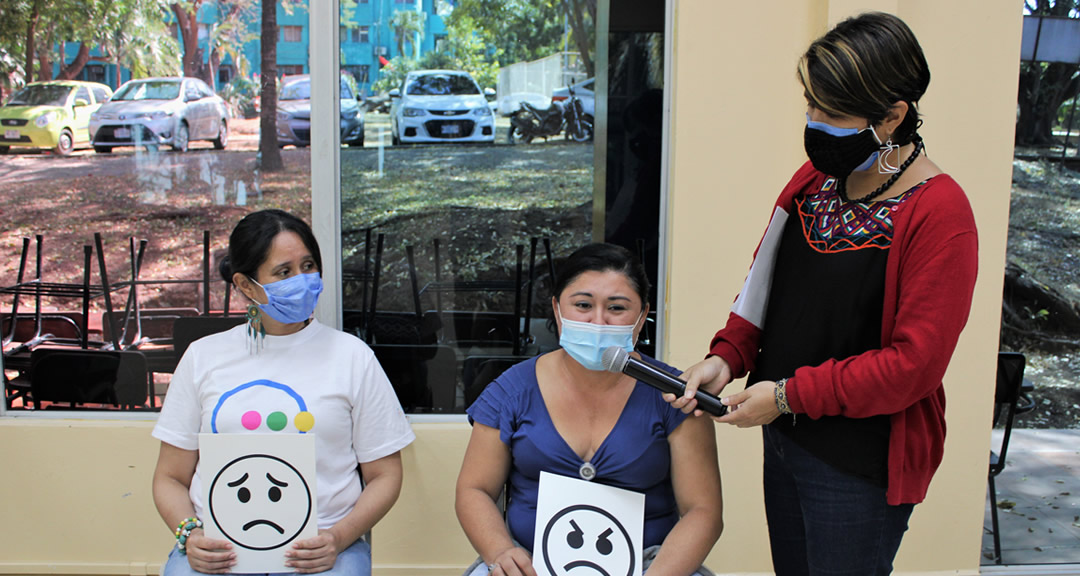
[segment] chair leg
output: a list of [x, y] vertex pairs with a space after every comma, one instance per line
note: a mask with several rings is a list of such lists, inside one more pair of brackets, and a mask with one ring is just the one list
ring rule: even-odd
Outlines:
[[996, 564], [1000, 565], [1002, 562], [1000, 540], [1000, 530], [998, 516], [995, 478], [991, 474], [988, 478], [988, 484], [990, 499], [994, 549], [994, 559]]

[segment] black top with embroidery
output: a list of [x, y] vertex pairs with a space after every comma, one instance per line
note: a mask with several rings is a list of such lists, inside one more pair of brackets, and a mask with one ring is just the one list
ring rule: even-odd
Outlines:
[[[862, 204], [841, 202], [834, 190], [834, 180], [829, 178], [817, 193], [795, 199], [795, 210], [786, 223], [778, 252], [756, 367], [747, 382], [773, 381], [792, 376], [798, 367], [819, 365], [831, 358], [841, 360], [880, 347], [886, 263], [892, 240], [891, 210], [911, 195], [921, 184], [895, 198]], [[890, 425], [888, 415], [859, 419], [830, 415], [815, 420], [802, 416], [781, 415], [770, 425], [791, 437], [797, 444], [830, 465], [884, 487], [887, 483], [887, 462]]]

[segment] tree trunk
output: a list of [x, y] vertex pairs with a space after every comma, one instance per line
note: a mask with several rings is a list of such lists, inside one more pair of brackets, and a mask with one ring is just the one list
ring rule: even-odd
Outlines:
[[1005, 316], [1022, 325], [1016, 327], [1026, 330], [1049, 332], [1060, 334], [1075, 334], [1080, 332], [1080, 306], [1068, 299], [1052, 287], [1044, 284], [1033, 278], [1022, 268], [1014, 263], [1008, 263], [1006, 267], [1003, 304], [1012, 313]]
[[89, 60], [90, 56], [89, 46], [85, 43], [81, 43], [77, 55], [71, 63], [62, 69], [56, 79], [71, 80], [77, 77], [82, 71], [86, 64]]
[[1076, 96], [1080, 90], [1080, 77], [1076, 76], [1080, 69], [1077, 65], [1060, 63], [1033, 63], [1021, 65], [1018, 99], [1019, 115], [1016, 131], [1016, 143], [1022, 145], [1046, 146], [1056, 143], [1052, 133], [1052, 129], [1057, 120], [1058, 110], [1064, 102]]
[[578, 49], [580, 57], [585, 68], [588, 77], [594, 77], [594, 66], [591, 56], [591, 47], [589, 44], [589, 37], [585, 26], [583, 10], [584, 6], [581, 0], [565, 0], [574, 39]]
[[183, 5], [175, 3], [170, 5], [177, 21], [177, 26], [183, 46], [183, 75], [187, 77], [203, 78], [205, 74], [201, 48], [198, 43], [198, 24], [197, 15], [202, 0], [196, 0], [190, 5], [190, 9], [186, 9]]
[[34, 80], [34, 69], [35, 43], [36, 28], [40, 17], [40, 8], [41, 0], [35, 0], [32, 5], [31, 12], [28, 19], [25, 47], [25, 54], [24, 77], [27, 84]]
[[51, 50], [53, 42], [52, 41], [54, 34], [54, 27], [50, 24], [44, 43], [37, 48], [39, 64], [38, 81], [48, 81], [53, 79], [52, 72], [52, 62], [51, 58], [52, 54]]
[[277, 70], [276, 65], [276, 48], [278, 33], [276, 18], [277, 0], [262, 0], [261, 31], [260, 118], [259, 169], [265, 172], [280, 171], [284, 168], [276, 135], [277, 88], [276, 83]]

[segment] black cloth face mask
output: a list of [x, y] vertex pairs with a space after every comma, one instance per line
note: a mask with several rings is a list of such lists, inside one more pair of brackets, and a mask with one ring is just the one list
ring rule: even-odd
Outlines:
[[852, 171], [869, 169], [877, 159], [881, 143], [872, 127], [863, 129], [851, 128], [839, 128], [823, 123], [808, 120], [804, 133], [804, 145], [806, 153], [816, 170], [837, 178], [846, 178]]

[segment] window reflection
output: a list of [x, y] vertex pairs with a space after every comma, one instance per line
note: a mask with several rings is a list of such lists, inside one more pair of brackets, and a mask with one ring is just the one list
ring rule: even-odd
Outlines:
[[[79, 68], [80, 38], [65, 36], [70, 24], [43, 12], [35, 41], [43, 48], [51, 40], [55, 60], [43, 68], [36, 60], [26, 76], [6, 77], [0, 110], [0, 210], [6, 222], [0, 240], [0, 327], [4, 356], [4, 412], [65, 409], [158, 410], [175, 363], [171, 343], [173, 320], [191, 315], [243, 314], [244, 304], [231, 296], [215, 270], [231, 229], [248, 210], [282, 208], [310, 221], [310, 157], [306, 148], [280, 150], [284, 169], [268, 172], [259, 160], [260, 79], [306, 72], [308, 17], [305, 3], [276, 8], [282, 44], [274, 71], [262, 69], [258, 4], [225, 0], [162, 12], [153, 6], [128, 22], [109, 18], [99, 26], [110, 37], [139, 39], [131, 42], [89, 47], [90, 63]], [[108, 394], [83, 397], [72, 405], [58, 398], [34, 397], [30, 367], [33, 352], [59, 346], [143, 355], [146, 367], [140, 375], [145, 399], [118, 403]], [[0, 52], [15, 56], [15, 64], [23, 71], [22, 51], [13, 51], [0, 40]], [[51, 130], [51, 118], [81, 120]], [[343, 83], [343, 95], [354, 99], [354, 84]], [[186, 59], [184, 38], [198, 42]], [[54, 80], [63, 71], [75, 81]]]
[[[606, 93], [597, 94], [597, 74], [641, 75], [650, 65], [617, 61], [595, 63], [598, 44], [624, 40], [596, 30], [596, 15], [588, 3], [529, 1], [502, 4], [487, 14], [469, 2], [415, 3], [399, 0], [375, 0], [342, 14], [342, 27], [371, 26], [372, 54], [357, 51], [352, 37], [342, 34], [342, 71], [370, 62], [365, 118], [367, 139], [364, 149], [341, 150], [344, 327], [370, 344], [391, 380], [406, 411], [413, 413], [461, 413], [484, 385], [515, 361], [558, 348], [558, 338], [551, 327], [550, 285], [558, 261], [593, 238], [594, 198], [619, 200], [619, 208], [641, 219], [657, 218], [660, 182], [645, 166], [659, 166], [660, 150], [650, 139], [660, 134], [647, 91], [664, 89], [662, 82], [632, 78], [617, 86], [625, 104], [597, 121]], [[618, 225], [598, 227], [613, 239], [640, 253], [657, 246], [658, 227], [654, 221], [635, 233], [627, 233], [625, 214]], [[619, 114], [618, 141], [593, 142], [595, 125], [612, 121]], [[607, 151], [600, 188], [596, 189], [596, 145]], [[630, 100], [641, 100], [639, 112], [625, 112]], [[645, 259], [655, 279], [656, 257], [654, 252]], [[572, 22], [562, 17], [571, 5], [578, 10]], [[479, 131], [485, 120], [494, 128], [490, 137]], [[422, 18], [401, 17], [402, 10], [423, 13]], [[573, 129], [568, 130], [569, 107], [574, 107]], [[397, 29], [377, 26], [386, 20], [398, 23]], [[604, 222], [615, 215], [609, 202]], [[662, 62], [662, 34], [657, 38]]]

